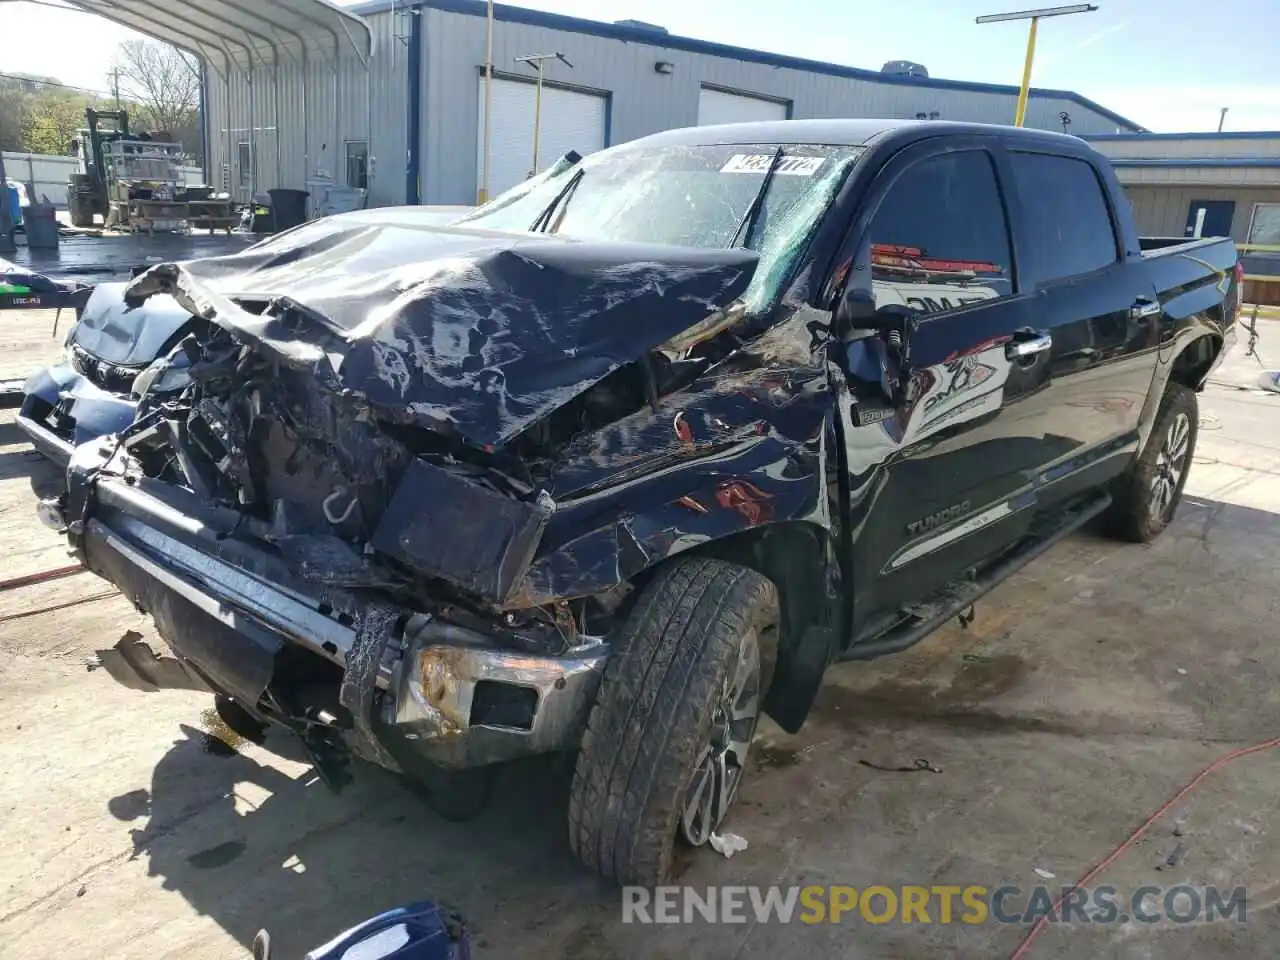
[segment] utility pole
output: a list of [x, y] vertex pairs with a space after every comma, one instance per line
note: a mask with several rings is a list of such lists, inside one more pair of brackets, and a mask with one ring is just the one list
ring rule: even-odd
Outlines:
[[477, 200], [479, 205], [487, 203], [490, 198], [492, 86], [493, 74], [494, 0], [488, 0], [486, 16], [486, 45], [485, 68], [483, 130], [483, 161], [482, 180], [478, 192]]
[[1023, 72], [1015, 116], [1015, 126], [1020, 127], [1024, 126], [1039, 20], [1043, 18], [1096, 11], [1098, 7], [1092, 4], [1077, 4], [1071, 5], [981, 16], [975, 18], [977, 24], [1029, 19], [1030, 24]]
[[573, 66], [561, 52], [551, 54], [533, 55], [514, 58], [518, 62], [523, 63], [534, 68], [537, 74], [535, 100], [534, 134], [533, 143], [533, 164], [530, 175], [536, 175], [540, 165], [540, 122], [544, 72], [544, 63], [549, 60], [559, 60], [573, 70]]
[[1217, 132], [1221, 133], [1223, 130], [1225, 118], [1229, 110], [1228, 106], [1220, 109], [1220, 116], [1217, 128]]
[[121, 104], [119, 88], [120, 69], [116, 68], [112, 68], [110, 72], [112, 91], [116, 111], [121, 110]]

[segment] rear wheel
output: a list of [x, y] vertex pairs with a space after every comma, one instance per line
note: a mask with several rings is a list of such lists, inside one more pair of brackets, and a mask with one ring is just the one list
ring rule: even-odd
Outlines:
[[1135, 542], [1148, 542], [1163, 531], [1171, 521], [1179, 504], [1193, 458], [1198, 432], [1198, 406], [1196, 394], [1183, 384], [1169, 383], [1151, 432], [1141, 453], [1129, 471], [1118, 481], [1110, 517], [1113, 531], [1121, 538]]
[[778, 601], [774, 584], [754, 570], [717, 560], [693, 558], [674, 563], [648, 586], [622, 629], [617, 653], [611, 658], [584, 736], [571, 791], [569, 815], [570, 843], [575, 853], [588, 867], [621, 884], [657, 885], [670, 876], [677, 839], [693, 847], [705, 845], [724, 820], [745, 775], [749, 749], [776, 658]]

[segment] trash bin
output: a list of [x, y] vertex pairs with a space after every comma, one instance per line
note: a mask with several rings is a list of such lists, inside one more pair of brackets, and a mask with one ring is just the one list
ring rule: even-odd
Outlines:
[[47, 204], [32, 204], [22, 208], [24, 226], [28, 247], [32, 249], [58, 249], [59, 229], [54, 206]]
[[22, 221], [22, 196], [17, 187], [10, 183], [6, 185], [5, 193], [8, 197], [2, 199], [7, 199], [9, 205], [10, 215], [10, 222], [13, 227], [20, 226]]
[[272, 214], [273, 225], [276, 232], [284, 231], [305, 222], [307, 218], [306, 203], [309, 196], [309, 191], [287, 188], [276, 188], [268, 191]]

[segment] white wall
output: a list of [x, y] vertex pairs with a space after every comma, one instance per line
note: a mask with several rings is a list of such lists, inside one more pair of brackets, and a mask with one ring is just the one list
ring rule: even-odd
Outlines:
[[[78, 163], [75, 157], [22, 153], [5, 151], [3, 155], [6, 177], [10, 182], [22, 182], [31, 192], [31, 199], [42, 201], [46, 198], [61, 210], [67, 207], [67, 188], [71, 174], [76, 172]], [[186, 183], [197, 184], [203, 182], [203, 175], [200, 167], [183, 167], [182, 172]]]

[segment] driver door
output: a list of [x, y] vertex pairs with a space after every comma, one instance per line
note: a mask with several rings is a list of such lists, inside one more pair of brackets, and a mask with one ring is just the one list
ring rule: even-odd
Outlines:
[[[868, 284], [878, 310], [893, 304], [910, 308], [915, 328], [906, 333], [907, 382], [897, 402], [885, 407], [884, 385], [866, 377], [867, 363], [845, 363], [848, 394], [842, 409], [852, 528], [853, 638], [877, 632], [903, 605], [924, 600], [934, 590], [1025, 535], [1035, 508], [1034, 479], [1039, 466], [1051, 460], [1041, 415], [1022, 401], [1048, 385], [1048, 335], [1029, 326], [1028, 297], [1019, 293], [1010, 221], [1001, 188], [997, 155], [982, 142], [949, 137], [943, 145], [927, 142], [899, 153], [874, 179], [867, 198], [870, 220], [850, 282]], [[845, 344], [847, 356], [859, 353], [857, 344]]]

